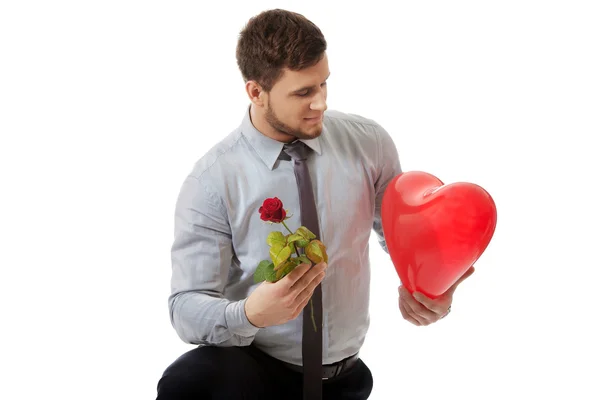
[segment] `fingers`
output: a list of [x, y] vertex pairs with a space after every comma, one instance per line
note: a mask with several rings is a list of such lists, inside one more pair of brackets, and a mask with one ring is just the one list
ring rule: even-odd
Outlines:
[[288, 274], [282, 279], [277, 282], [287, 287], [288, 289], [294, 286], [306, 273], [311, 268], [310, 264], [300, 264], [295, 268]]
[[436, 314], [440, 316], [444, 314], [449, 306], [446, 301], [444, 297], [441, 297], [437, 300], [430, 299], [430, 298], [419, 292], [414, 292], [413, 295], [414, 299], [429, 310]]
[[313, 293], [317, 286], [321, 283], [324, 278], [326, 274], [325, 270], [327, 265], [325, 265], [322, 272], [318, 273], [312, 280], [305, 289], [298, 293], [294, 301], [296, 305], [293, 314], [293, 318], [299, 317], [299, 315], [306, 306], [312, 297]]
[[409, 321], [415, 323], [411, 320], [417, 321], [421, 325], [425, 326], [437, 321], [440, 317], [438, 314], [430, 310], [415, 300], [409, 292], [402, 285], [399, 289], [400, 297], [399, 301], [401, 306], [401, 313], [403, 307], [404, 311], [403, 315], [406, 320], [405, 314], [410, 317]]
[[415, 302], [414, 303], [408, 302], [404, 302], [405, 307], [410, 316], [417, 320], [422, 326], [427, 326], [439, 318], [432, 312], [419, 304]]
[[296, 279], [294, 284], [291, 286], [290, 290], [295, 298], [299, 293], [306, 289], [309, 285], [320, 273], [324, 272], [327, 266], [326, 262], [322, 262], [317, 264], [313, 267], [305, 271], [303, 275], [298, 279]]
[[316, 277], [311, 283], [297, 298], [299, 302], [294, 311], [293, 318], [297, 317], [307, 305], [312, 297], [313, 293], [315, 289], [321, 282], [325, 276], [325, 271]]
[[284, 303], [288, 309], [293, 310], [292, 318], [296, 318], [302, 310], [308, 303], [316, 287], [325, 278], [325, 271], [328, 263], [322, 262], [315, 265], [311, 268], [311, 264], [299, 264], [293, 271], [275, 284], [283, 283], [281, 294], [285, 296]]
[[325, 271], [323, 271], [314, 277], [314, 278], [305, 289], [298, 293], [296, 297], [296, 301], [300, 304], [306, 304], [311, 297], [317, 285], [321, 283], [325, 276]]
[[404, 319], [417, 326], [421, 326], [421, 323], [413, 317], [412, 316], [407, 310], [406, 312], [406, 308], [403, 302], [399, 301], [399, 307], [402, 315]]

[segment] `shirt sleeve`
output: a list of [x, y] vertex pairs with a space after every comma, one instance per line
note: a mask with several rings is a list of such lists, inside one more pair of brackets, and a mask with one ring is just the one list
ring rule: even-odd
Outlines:
[[378, 242], [384, 251], [389, 254], [382, 228], [381, 207], [382, 202], [385, 191], [390, 181], [396, 176], [402, 172], [400, 161], [396, 146], [392, 138], [386, 130], [379, 125], [376, 130], [378, 161], [378, 175], [375, 184], [375, 211], [373, 229], [376, 233]]
[[172, 267], [171, 292], [168, 301], [171, 322], [179, 337], [186, 343], [222, 346], [245, 346], [251, 343], [259, 329], [249, 322], [244, 309], [246, 299], [238, 301], [231, 301], [225, 298], [223, 294], [233, 256], [232, 238], [226, 212], [218, 193], [211, 187], [208, 178], [198, 177], [190, 175], [185, 180], [180, 191], [175, 210], [174, 241], [171, 250]]

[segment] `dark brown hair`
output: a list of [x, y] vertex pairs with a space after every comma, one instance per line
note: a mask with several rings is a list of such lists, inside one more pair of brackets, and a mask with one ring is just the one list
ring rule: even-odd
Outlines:
[[283, 68], [288, 68], [295, 71], [315, 65], [322, 57], [327, 47], [327, 43], [321, 31], [317, 26], [302, 15], [297, 13], [279, 9], [275, 9], [263, 12], [251, 18], [240, 33], [236, 50], [236, 57], [238, 66], [245, 81], [254, 80], [266, 91], [270, 91], [283, 72]]

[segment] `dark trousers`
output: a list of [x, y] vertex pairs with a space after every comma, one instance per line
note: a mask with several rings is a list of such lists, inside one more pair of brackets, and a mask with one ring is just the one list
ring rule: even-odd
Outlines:
[[[302, 374], [290, 369], [278, 360], [267, 355], [253, 346], [241, 347], [207, 347], [197, 348], [185, 353], [166, 369], [158, 384], [158, 393], [157, 400], [211, 399], [244, 400], [257, 399], [302, 400]], [[363, 400], [369, 397], [373, 384], [372, 373], [360, 358], [354, 366], [337, 377], [323, 381], [323, 400]]]

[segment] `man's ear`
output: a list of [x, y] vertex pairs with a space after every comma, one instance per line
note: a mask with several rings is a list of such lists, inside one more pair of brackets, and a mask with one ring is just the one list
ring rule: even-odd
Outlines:
[[251, 102], [257, 106], [262, 107], [267, 103], [266, 92], [262, 88], [256, 81], [251, 80], [246, 83], [245, 88], [248, 96]]

